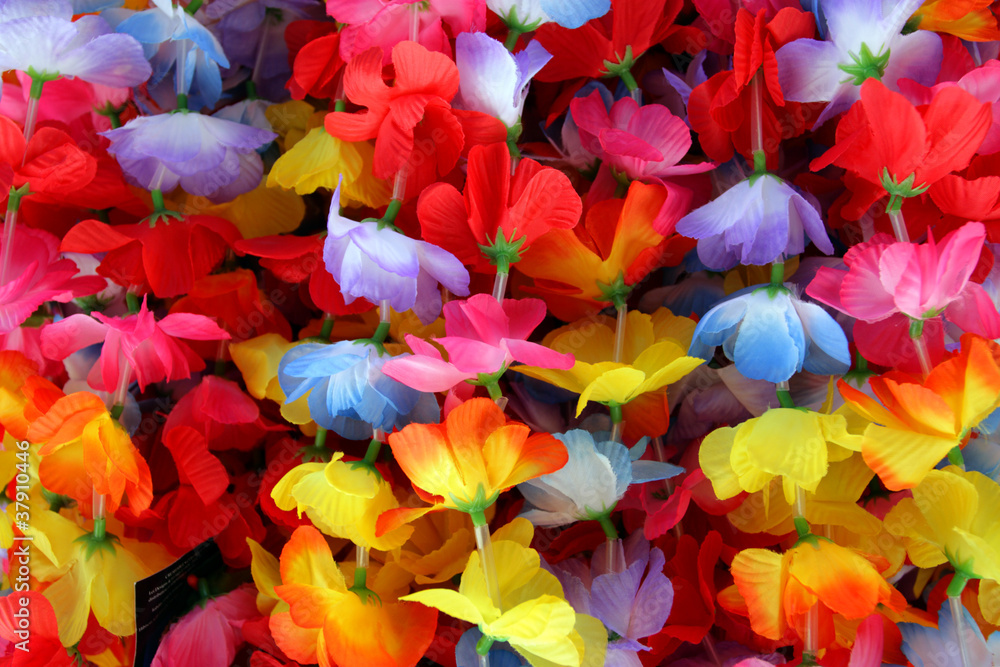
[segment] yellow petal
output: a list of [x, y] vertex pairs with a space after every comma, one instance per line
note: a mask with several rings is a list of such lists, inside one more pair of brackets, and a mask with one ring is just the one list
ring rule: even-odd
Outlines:
[[417, 602], [436, 609], [450, 616], [479, 626], [484, 623], [483, 615], [472, 600], [458, 592], [448, 589], [436, 588], [417, 592], [400, 598], [401, 601], [408, 601]]
[[484, 632], [492, 637], [505, 638], [515, 648], [521, 647], [542, 658], [567, 667], [579, 667], [582, 658], [569, 636], [573, 629], [576, 621], [576, 615], [572, 607], [564, 600], [548, 595], [542, 595], [537, 598], [520, 604], [501, 615], [496, 621], [485, 625]]
[[623, 404], [635, 397], [636, 391], [645, 379], [645, 373], [630, 367], [619, 367], [606, 371], [589, 383], [581, 393], [577, 406], [576, 416], [580, 415], [590, 400], [605, 403], [613, 403]]
[[[280, 359], [292, 344], [279, 335], [271, 333], [252, 338], [242, 342], [230, 344], [229, 349], [233, 361], [242, 373], [248, 391], [254, 398], [261, 399], [265, 398], [269, 382], [277, 376]], [[284, 393], [280, 397], [277, 402], [284, 402]]]
[[947, 438], [889, 428], [873, 424], [867, 427], [862, 446], [862, 451], [865, 461], [878, 475], [888, 489], [895, 491], [916, 487], [924, 477], [959, 442], [953, 438]]
[[706, 476], [711, 482], [715, 493], [718, 498], [723, 499], [734, 497], [743, 491], [738, 477], [734, 471], [731, 461], [731, 455], [736, 429], [729, 427], [720, 427], [708, 434], [704, 439], [699, 450], [699, 465]]
[[826, 441], [820, 429], [816, 415], [795, 409], [779, 408], [767, 411], [752, 424], [748, 423], [737, 434], [734, 450], [745, 440], [748, 460], [753, 467], [771, 475], [784, 477], [786, 481], [813, 492], [826, 473], [828, 465]]
[[265, 604], [266, 609], [260, 609], [263, 602], [260, 597], [269, 598], [276, 602], [278, 597], [273, 588], [281, 584], [279, 562], [277, 558], [248, 536], [247, 542], [252, 554], [251, 573], [259, 593], [258, 600], [258, 610], [262, 613], [269, 613], [274, 604]]

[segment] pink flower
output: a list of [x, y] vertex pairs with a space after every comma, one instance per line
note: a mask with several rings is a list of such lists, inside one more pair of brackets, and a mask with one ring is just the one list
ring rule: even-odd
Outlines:
[[[339, 22], [347, 24], [340, 33], [340, 56], [347, 63], [356, 55], [374, 46], [383, 48], [385, 66], [390, 63], [392, 47], [400, 42], [410, 40], [418, 42], [429, 50], [451, 55], [451, 44], [442, 24], [447, 25], [453, 35], [465, 32], [483, 32], [486, 28], [486, 0], [425, 0], [419, 3], [412, 0], [373, 0], [364, 3], [353, 0], [326, 0], [327, 13]], [[417, 22], [417, 37], [413, 39], [410, 33], [413, 20]]]
[[[9, 333], [26, 321], [33, 312], [46, 301], [68, 302], [74, 298], [93, 294], [104, 289], [107, 284], [104, 279], [95, 276], [75, 277], [80, 270], [72, 260], [60, 258], [58, 239], [50, 233], [21, 225], [15, 228], [10, 263], [6, 270], [7, 282], [0, 287], [0, 334]], [[3, 253], [3, 239], [0, 239], [0, 257]]]
[[139, 312], [122, 318], [112, 318], [96, 312], [91, 316], [77, 314], [44, 327], [42, 333], [42, 352], [51, 359], [60, 360], [85, 347], [103, 342], [99, 361], [91, 370], [87, 381], [93, 389], [114, 392], [123, 376], [130, 377], [121, 366], [122, 358], [129, 363], [142, 391], [149, 383], [190, 378], [191, 373], [204, 368], [204, 362], [189, 346], [176, 339], [209, 340], [230, 339], [229, 335], [211, 319], [202, 315], [179, 313], [170, 314], [158, 321], [148, 309], [144, 298]]
[[598, 90], [586, 97], [574, 99], [570, 105], [573, 119], [577, 125], [583, 146], [615, 171], [633, 180], [653, 179], [706, 172], [716, 167], [715, 163], [678, 164], [688, 152], [692, 143], [690, 129], [683, 120], [673, 115], [666, 106], [651, 104], [640, 107], [631, 97], [623, 98], [614, 103], [609, 113]]
[[852, 247], [843, 258], [848, 271], [822, 267], [806, 290], [808, 295], [857, 319], [869, 322], [880, 321], [900, 312], [913, 320], [926, 320], [942, 314], [964, 331], [977, 333], [989, 338], [1000, 337], [1000, 318], [988, 294], [980, 284], [969, 282], [987, 233], [981, 222], [970, 222], [945, 236], [938, 245], [931, 235], [926, 244], [894, 242], [886, 235], [879, 234], [867, 242]]
[[202, 667], [228, 667], [234, 659], [238, 648], [244, 643], [242, 627], [245, 622], [260, 616], [256, 606], [256, 588], [250, 584], [245, 584], [225, 595], [209, 599], [203, 606], [197, 606], [168, 629], [152, 662], [153, 667], [186, 667], [190, 665], [198, 665]]
[[514, 361], [545, 368], [570, 369], [574, 363], [574, 355], [561, 353], [525, 340], [545, 317], [546, 309], [544, 302], [538, 299], [505, 299], [501, 305], [491, 295], [477, 294], [464, 301], [452, 301], [444, 305], [446, 336], [435, 340], [448, 352], [448, 361], [444, 360], [437, 348], [416, 336], [406, 335], [406, 342], [414, 352], [412, 356], [388, 360], [382, 368], [384, 374], [419, 391], [436, 392], [447, 391], [464, 381], [483, 381], [482, 376], [493, 376], [492, 381]]

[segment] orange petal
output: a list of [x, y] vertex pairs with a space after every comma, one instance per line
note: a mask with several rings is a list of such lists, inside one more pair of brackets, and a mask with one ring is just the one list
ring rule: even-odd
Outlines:
[[522, 424], [510, 424], [499, 429], [488, 437], [483, 451], [489, 470], [489, 479], [492, 490], [505, 490], [523, 482], [560, 469], [567, 463], [568, 455], [565, 445], [546, 432], [529, 435], [530, 429]]
[[788, 576], [781, 554], [762, 549], [747, 549], [737, 554], [733, 560], [731, 569], [735, 584], [746, 603], [749, 617], [754, 632], [770, 639], [781, 640], [787, 628], [782, 607], [782, 596]]
[[437, 610], [415, 603], [383, 601], [382, 605], [362, 603], [359, 597], [352, 593], [345, 596], [335, 613], [328, 616], [323, 632], [329, 656], [336, 665], [364, 665], [368, 667], [412, 667], [416, 665], [429, 647], [437, 626]]
[[879, 603], [880, 591], [884, 581], [869, 561], [851, 550], [820, 538], [815, 546], [805, 542], [792, 550], [789, 562], [789, 573], [832, 610], [849, 619], [859, 619], [870, 615]]
[[108, 413], [100, 398], [89, 392], [77, 392], [59, 399], [46, 414], [35, 421], [28, 430], [28, 438], [34, 442], [45, 442], [44, 446], [40, 448], [39, 455], [44, 456], [59, 447], [80, 437], [86, 425], [102, 413]]

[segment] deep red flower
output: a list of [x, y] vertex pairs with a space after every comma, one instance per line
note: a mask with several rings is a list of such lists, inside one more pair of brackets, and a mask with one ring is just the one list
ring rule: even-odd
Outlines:
[[512, 177], [510, 155], [506, 144], [498, 143], [475, 147], [469, 152], [468, 177], [463, 194], [449, 183], [434, 183], [420, 195], [417, 208], [424, 240], [448, 250], [466, 265], [478, 272], [493, 273], [489, 260], [480, 249], [479, 245], [493, 245], [499, 230], [507, 241], [524, 240], [519, 251], [526, 251], [533, 241], [553, 228], [570, 229], [576, 226], [582, 211], [581, 200], [566, 175], [559, 171], [529, 159], [520, 160]]
[[810, 127], [815, 114], [809, 115], [805, 105], [785, 100], [779, 83], [776, 50], [785, 44], [799, 38], [814, 37], [815, 21], [812, 14], [792, 8], [783, 8], [768, 22], [765, 10], [760, 10], [755, 16], [743, 8], [738, 12], [735, 26], [736, 38], [732, 70], [718, 73], [694, 89], [688, 101], [688, 116], [691, 126], [698, 134], [702, 149], [708, 157], [721, 163], [730, 160], [736, 150], [752, 163], [752, 80], [759, 70], [762, 74], [761, 85], [763, 148], [767, 155], [769, 168], [776, 168], [780, 141], [801, 134]]
[[63, 252], [107, 253], [97, 269], [98, 274], [128, 288], [133, 288], [140, 295], [150, 292], [161, 298], [173, 297], [190, 292], [196, 280], [210, 273], [223, 259], [227, 250], [241, 237], [239, 230], [228, 220], [213, 216], [194, 215], [157, 222], [141, 222], [133, 224], [112, 226], [96, 220], [85, 220], [78, 223], [66, 234], [60, 247]]
[[[252, 255], [261, 258], [260, 264], [286, 283], [298, 283], [308, 280], [308, 295], [318, 309], [333, 315], [345, 315], [366, 312], [375, 306], [363, 298], [356, 299], [350, 304], [345, 304], [342, 292], [322, 260], [324, 238], [317, 236], [272, 235], [237, 241], [233, 247], [239, 255]], [[292, 338], [286, 334], [285, 339]]]
[[383, 50], [377, 46], [355, 56], [346, 67], [344, 78], [345, 95], [353, 102], [368, 109], [359, 113], [332, 112], [325, 117], [325, 128], [331, 135], [347, 141], [363, 141], [376, 138], [373, 168], [376, 178], [391, 179], [404, 168], [406, 175], [406, 198], [412, 197], [453, 169], [462, 153], [473, 145], [506, 141], [507, 129], [500, 120], [479, 112], [451, 108], [451, 101], [458, 91], [459, 73], [454, 62], [444, 54], [431, 52], [416, 42], [401, 42], [392, 48], [392, 61], [395, 71], [395, 85], [387, 87], [382, 78]]
[[32, 192], [57, 197], [64, 193], [80, 189], [88, 185], [97, 174], [97, 160], [79, 147], [70, 135], [60, 130], [49, 127], [40, 127], [26, 147], [21, 128], [13, 121], [0, 115], [0, 204], [6, 203], [10, 186], [19, 187], [29, 182]]
[[844, 168], [859, 178], [855, 181], [851, 199], [841, 213], [849, 219], [857, 219], [877, 200], [889, 193], [884, 177], [892, 180], [891, 189], [896, 186], [907, 187], [913, 192], [920, 192], [954, 171], [966, 168], [992, 125], [991, 104], [979, 102], [974, 96], [958, 87], [947, 87], [938, 91], [930, 104], [916, 107], [900, 94], [892, 92], [877, 79], [868, 79], [861, 85], [861, 99], [850, 108], [837, 126], [836, 145], [811, 163], [811, 169], [818, 170], [833, 164]]
[[[336, 96], [337, 76], [342, 70], [345, 64], [340, 55], [340, 33], [334, 32], [334, 25], [326, 22], [299, 21], [289, 25], [289, 29], [297, 23], [319, 24], [316, 28], [303, 26], [312, 34], [309, 41], [304, 44], [296, 51], [292, 64], [292, 74], [286, 86], [294, 99], [304, 100], [306, 96], [321, 99], [328, 99]], [[288, 31], [285, 40], [289, 40]]]
[[608, 74], [605, 61], [627, 65], [638, 58], [654, 44], [665, 42], [668, 51], [679, 52], [689, 49], [701, 34], [696, 28], [675, 25], [674, 21], [684, 6], [683, 0], [612, 0], [611, 11], [602, 17], [590, 21], [579, 28], [571, 30], [550, 22], [542, 25], [536, 33], [536, 39], [553, 57], [535, 78], [540, 81], [555, 82], [578, 78], [598, 78]]

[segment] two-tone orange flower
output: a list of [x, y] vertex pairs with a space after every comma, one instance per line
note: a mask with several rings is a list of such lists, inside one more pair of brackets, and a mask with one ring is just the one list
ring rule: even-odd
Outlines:
[[91, 392], [78, 392], [56, 399], [43, 415], [33, 422], [27, 432], [30, 442], [41, 443], [39, 477], [46, 489], [72, 498], [85, 508], [90, 506], [93, 492], [107, 496], [108, 513], [116, 511], [127, 494], [129, 510], [137, 514], [150, 506], [152, 499], [152, 482], [149, 468], [145, 460], [134, 446], [128, 433], [109, 413], [102, 400]]
[[1000, 405], [1000, 345], [974, 334], [964, 334], [961, 339], [961, 352], [936, 366], [923, 382], [904, 373], [890, 372], [869, 380], [878, 402], [841, 380], [838, 386], [847, 404], [860, 415], [873, 423], [866, 428], [862, 448], [864, 459], [890, 490], [913, 488], [947, 455], [962, 444], [969, 432]]
[[567, 448], [549, 433], [531, 434], [529, 427], [519, 422], [508, 422], [502, 410], [489, 398], [474, 398], [453, 409], [443, 424], [411, 424], [387, 438], [395, 459], [411, 481], [418, 495], [434, 505], [426, 508], [402, 508], [382, 514], [377, 531], [382, 534], [400, 521], [406, 521], [436, 509], [451, 508], [470, 513], [476, 526], [486, 524], [484, 511], [495, 502], [500, 493], [518, 484], [562, 468], [568, 460]]

